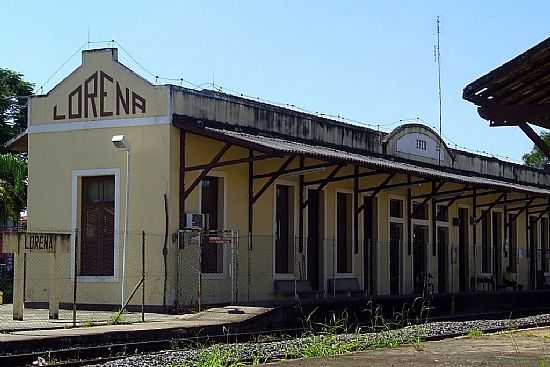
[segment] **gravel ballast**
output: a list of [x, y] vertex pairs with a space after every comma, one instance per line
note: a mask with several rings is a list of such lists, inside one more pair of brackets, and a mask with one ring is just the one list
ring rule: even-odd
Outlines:
[[[145, 366], [143, 367], [182, 366], [191, 365], [199, 358], [215, 348], [225, 354], [231, 355], [231, 359], [246, 361], [257, 360], [261, 361], [300, 356], [300, 351], [315, 342], [318, 336], [305, 336], [285, 340], [266, 342], [252, 342], [229, 344], [221, 344], [203, 349], [170, 350], [154, 353], [137, 355], [105, 363], [101, 366], [108, 367]], [[467, 334], [470, 330], [477, 330], [483, 332], [493, 332], [521, 328], [534, 327], [544, 325], [550, 325], [550, 313], [513, 319], [434, 322], [374, 333], [364, 333], [342, 334], [331, 336], [331, 342], [338, 343], [350, 342], [366, 346], [358, 349], [369, 349], [368, 346], [386, 340], [392, 340], [400, 344], [410, 343], [420, 338], [424, 340], [431, 340]]]

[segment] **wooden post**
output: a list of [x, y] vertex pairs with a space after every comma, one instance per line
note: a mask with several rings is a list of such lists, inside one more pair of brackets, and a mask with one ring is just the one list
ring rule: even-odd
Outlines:
[[359, 213], [359, 180], [358, 176], [359, 172], [359, 168], [356, 164], [354, 167], [354, 172], [353, 191], [354, 189], [353, 198], [353, 238], [354, 254], [358, 254], [359, 252], [358, 239], [359, 241], [359, 225], [358, 221]]
[[473, 220], [471, 221], [473, 226], [473, 252], [474, 272], [473, 291], [477, 291], [477, 228], [476, 224], [477, 212], [477, 192], [475, 188], [473, 190], [473, 198], [472, 196], [473, 204], [473, 214], [472, 216]]
[[[303, 207], [304, 199], [304, 176], [302, 172], [299, 177], [299, 226], [298, 230], [299, 236], [299, 252], [303, 257], [304, 243], [304, 212], [305, 208]], [[300, 156], [299, 162], [299, 166], [302, 170], [304, 166], [304, 158]]]
[[253, 184], [254, 176], [254, 154], [253, 150], [249, 150], [248, 180], [248, 234], [247, 257], [247, 298], [250, 302], [251, 276], [251, 253], [253, 246], [252, 242], [253, 238], [252, 231], [253, 233], [253, 206], [254, 188]]
[[185, 223], [184, 224], [185, 202], [185, 178], [186, 148], [186, 130], [180, 130], [180, 169], [179, 196], [179, 225], [180, 229], [184, 229]]

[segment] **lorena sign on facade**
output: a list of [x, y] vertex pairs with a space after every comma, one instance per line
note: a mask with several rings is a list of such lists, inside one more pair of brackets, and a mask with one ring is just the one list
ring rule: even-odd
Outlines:
[[[117, 116], [123, 113], [127, 115], [129, 114], [146, 113], [146, 99], [128, 88], [121, 88], [120, 83], [112, 77], [103, 71], [99, 70], [92, 74], [80, 85], [68, 94], [66, 113], [60, 112], [57, 105], [53, 105], [53, 119], [57, 120], [104, 117]], [[114, 110], [109, 110], [107, 106], [107, 102], [109, 98], [114, 98]]]

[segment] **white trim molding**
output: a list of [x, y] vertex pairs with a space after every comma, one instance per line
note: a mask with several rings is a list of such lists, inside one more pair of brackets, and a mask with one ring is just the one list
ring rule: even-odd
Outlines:
[[105, 128], [114, 128], [138, 126], [157, 125], [163, 125], [170, 124], [172, 120], [171, 115], [162, 115], [160, 116], [141, 117], [135, 118], [116, 119], [94, 120], [59, 123], [45, 123], [31, 124], [28, 128], [28, 133], [43, 133], [64, 132], [78, 130]]
[[[115, 176], [115, 205], [114, 228], [115, 235], [114, 238], [114, 271], [113, 276], [78, 276], [79, 282], [88, 283], [116, 283], [120, 282], [119, 268], [120, 236], [120, 226], [119, 222], [120, 212], [120, 170], [117, 168], [107, 168], [103, 169], [72, 170], [71, 197], [71, 226], [73, 233], [77, 231], [78, 217], [79, 215], [78, 210], [80, 199], [78, 196], [78, 181], [80, 177], [101, 176]], [[75, 252], [75, 236], [72, 236], [69, 260], [70, 278], [74, 280]]]

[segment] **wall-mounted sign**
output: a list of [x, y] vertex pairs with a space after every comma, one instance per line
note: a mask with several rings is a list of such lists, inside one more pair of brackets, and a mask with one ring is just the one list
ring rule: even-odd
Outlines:
[[[146, 114], [146, 99], [127, 87], [121, 86], [120, 82], [102, 70], [98, 70], [92, 74], [87, 78], [71, 92], [67, 95], [66, 104], [63, 106], [54, 105], [52, 110], [54, 120], [106, 117], [114, 116], [142, 114]], [[108, 105], [113, 107], [108, 109]]]
[[27, 233], [25, 237], [24, 248], [26, 252], [36, 252], [51, 253], [55, 253], [56, 249], [56, 234], [50, 233]]
[[443, 149], [440, 157], [440, 142], [427, 135], [422, 133], [413, 132], [402, 136], [397, 140], [396, 147], [396, 152], [429, 158], [435, 160], [445, 160], [445, 150]]

